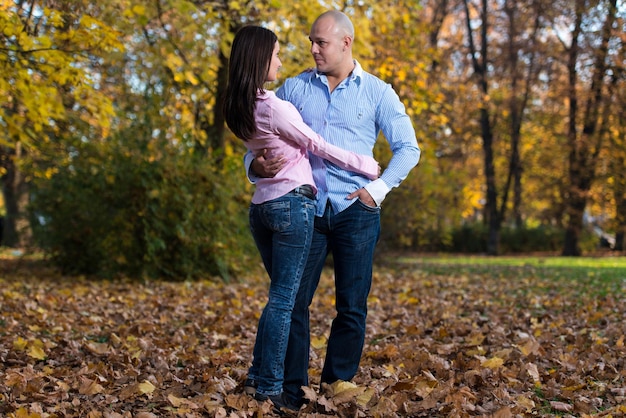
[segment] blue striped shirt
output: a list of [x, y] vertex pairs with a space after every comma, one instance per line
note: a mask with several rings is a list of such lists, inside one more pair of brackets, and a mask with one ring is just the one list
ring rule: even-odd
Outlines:
[[417, 164], [420, 157], [420, 151], [412, 124], [399, 97], [390, 85], [363, 70], [359, 63], [355, 61], [355, 68], [350, 76], [343, 80], [331, 93], [325, 75], [316, 71], [304, 72], [295, 77], [287, 79], [276, 93], [278, 97], [293, 103], [301, 114], [305, 123], [329, 142], [344, 149], [373, 157], [373, 149], [380, 131], [384, 135], [390, 146], [393, 156], [380, 178], [372, 182], [364, 176], [340, 168], [327, 160], [311, 155], [310, 160], [316, 185], [318, 189], [317, 216], [323, 215], [328, 200], [336, 213], [348, 208], [354, 202], [346, 199], [347, 195], [361, 188], [365, 187], [379, 205], [390, 190], [400, 184]]

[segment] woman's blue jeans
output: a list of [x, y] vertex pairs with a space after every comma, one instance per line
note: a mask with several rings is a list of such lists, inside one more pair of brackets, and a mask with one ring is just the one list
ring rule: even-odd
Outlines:
[[315, 228], [307, 265], [299, 289], [293, 311], [289, 341], [285, 362], [284, 390], [290, 401], [295, 404], [301, 402], [303, 393], [300, 387], [308, 385], [309, 347], [310, 343], [309, 308], [318, 284], [328, 253], [332, 251], [335, 277], [336, 316], [332, 323], [321, 380], [324, 383], [332, 383], [338, 380], [350, 381], [358, 370], [365, 339], [367, 308], [367, 299], [371, 288], [374, 251], [380, 235], [380, 208], [369, 207], [358, 200], [345, 210], [335, 214], [329, 204], [323, 216], [315, 218]]
[[283, 391], [284, 363], [289, 336], [292, 312], [295, 300], [310, 249], [315, 215], [315, 201], [296, 192], [290, 192], [283, 196], [261, 204], [252, 204], [249, 211], [250, 228], [265, 267], [270, 277], [269, 299], [260, 317], [253, 354], [253, 361], [247, 376], [259, 382], [257, 392], [264, 395], [277, 395]]

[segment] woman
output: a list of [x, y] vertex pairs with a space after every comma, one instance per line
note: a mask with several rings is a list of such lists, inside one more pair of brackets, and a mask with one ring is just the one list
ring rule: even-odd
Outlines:
[[380, 169], [376, 161], [368, 156], [354, 154], [327, 143], [304, 123], [296, 108], [290, 103], [277, 98], [273, 92], [264, 90], [264, 83], [275, 81], [281, 62], [278, 56], [279, 44], [276, 36], [272, 31], [256, 26], [247, 26], [238, 31], [233, 42], [229, 66], [229, 80], [224, 105], [225, 120], [232, 132], [243, 140], [248, 150], [256, 154], [266, 149], [266, 158], [282, 155], [288, 162], [275, 177], [258, 179], [252, 200], [249, 217], [251, 231], [270, 279], [269, 298], [259, 321], [252, 362], [246, 386], [256, 387], [255, 398], [262, 401], [270, 398], [276, 408], [298, 409], [286, 401], [282, 392], [285, 356], [294, 301], [309, 251], [313, 231], [315, 187], [308, 158], [308, 151], [344, 168], [374, 179], [378, 177]]

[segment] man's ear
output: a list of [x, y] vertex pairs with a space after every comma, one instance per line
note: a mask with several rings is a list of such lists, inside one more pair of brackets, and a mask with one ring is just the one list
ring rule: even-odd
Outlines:
[[353, 40], [351, 36], [347, 35], [343, 38], [344, 47], [346, 48], [350, 48], [353, 42]]

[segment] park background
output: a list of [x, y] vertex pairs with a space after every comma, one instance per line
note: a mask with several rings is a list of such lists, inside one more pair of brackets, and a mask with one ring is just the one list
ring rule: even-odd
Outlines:
[[[229, 46], [239, 26], [262, 23], [276, 32], [281, 42], [282, 80], [312, 65], [307, 32], [314, 18], [329, 7], [345, 11], [356, 25], [355, 55], [364, 68], [395, 86], [412, 119], [422, 151], [421, 163], [383, 203], [383, 229], [370, 293], [367, 336], [360, 369], [353, 382], [323, 388], [319, 380], [330, 323], [335, 313], [332, 266], [325, 269], [311, 309], [311, 383], [301, 417], [508, 417], [541, 416], [615, 417], [626, 416], [626, 259], [624, 253], [626, 169], [625, 8], [624, 0], [400, 0], [327, 2], [191, 0], [0, 0], [0, 175], [2, 181], [0, 275], [0, 415], [10, 418], [88, 417], [93, 418], [218, 417], [268, 416], [271, 408], [244, 395], [242, 389], [268, 281], [248, 230], [247, 209], [254, 188], [243, 175], [243, 146], [225, 127], [218, 103], [224, 90]], [[391, 154], [382, 137], [374, 153], [384, 168]]]
[[[247, 226], [247, 209], [253, 189], [243, 173], [243, 144], [226, 129], [219, 104], [224, 93], [230, 44], [237, 29], [246, 24], [261, 24], [277, 32], [281, 44], [282, 80], [312, 65], [307, 32], [315, 16], [328, 8], [340, 8], [352, 18], [356, 31], [354, 55], [364, 67], [396, 88], [413, 122], [422, 151], [422, 160], [400, 187], [393, 190], [383, 204], [381, 250], [498, 254], [538, 252], [576, 256], [596, 251], [600, 244], [622, 252], [626, 225], [626, 145], [625, 6], [622, 0], [491, 1], [481, 0], [337, 2], [159, 0], [65, 1], [4, 0], [0, 1], [0, 155], [3, 197], [3, 245], [21, 250], [42, 250], [50, 261], [67, 273], [184, 278], [212, 275], [235, 277], [258, 260]], [[384, 168], [391, 154], [382, 136], [374, 154]]]

